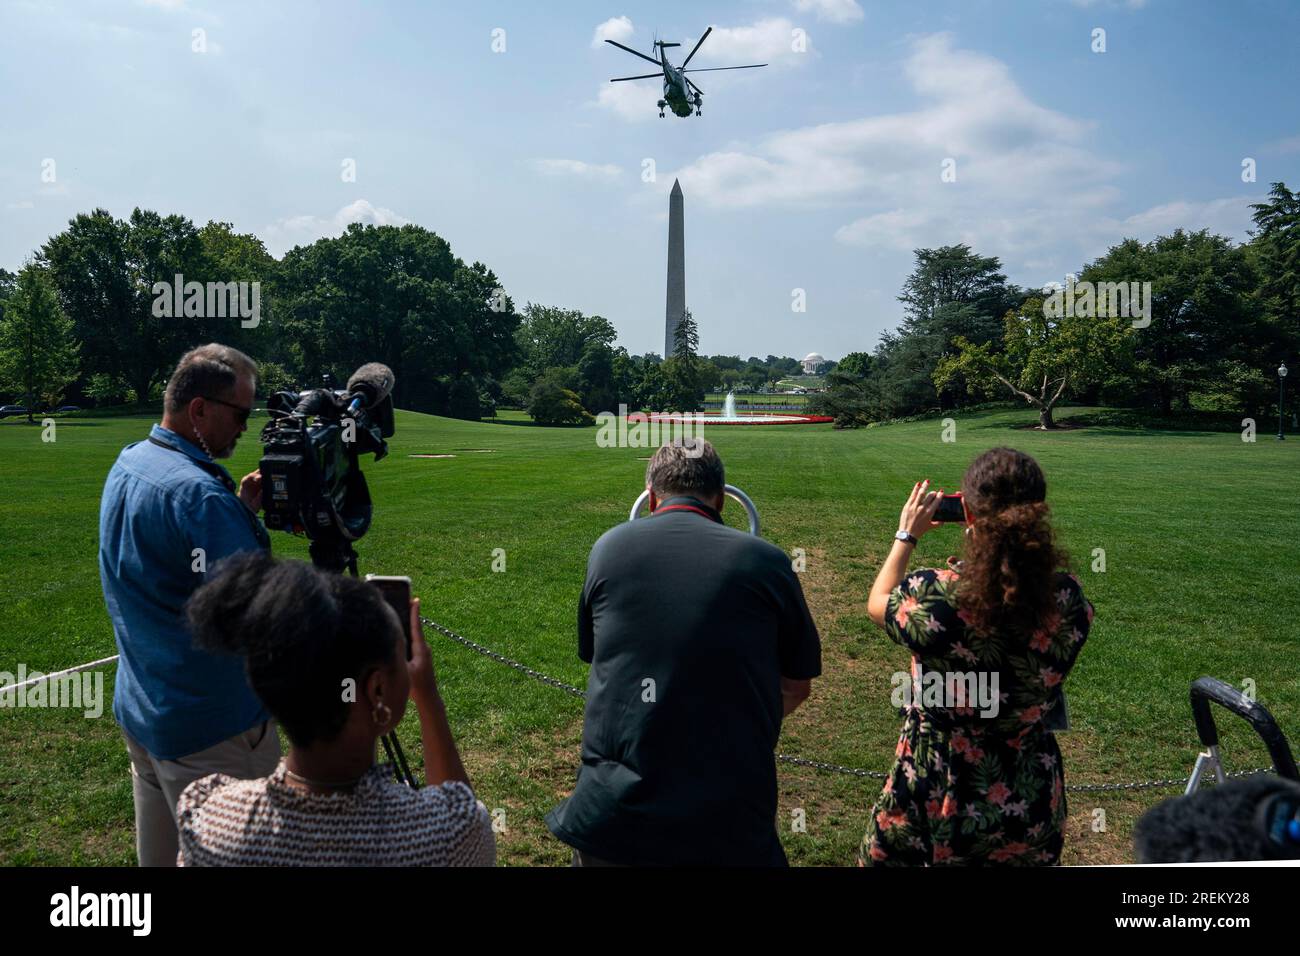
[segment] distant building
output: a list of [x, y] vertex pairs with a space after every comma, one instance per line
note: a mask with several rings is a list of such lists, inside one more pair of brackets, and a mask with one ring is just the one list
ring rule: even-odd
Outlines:
[[826, 363], [826, 359], [818, 353], [812, 352], [807, 355], [801, 362], [805, 374], [810, 375], [816, 374], [819, 367]]

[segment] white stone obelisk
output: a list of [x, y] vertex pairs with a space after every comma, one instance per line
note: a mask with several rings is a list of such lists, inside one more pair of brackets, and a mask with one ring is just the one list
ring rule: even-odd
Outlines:
[[676, 179], [670, 195], [665, 326], [665, 360], [673, 355], [676, 341], [675, 332], [685, 313], [685, 263], [684, 248], [683, 193], [679, 183]]

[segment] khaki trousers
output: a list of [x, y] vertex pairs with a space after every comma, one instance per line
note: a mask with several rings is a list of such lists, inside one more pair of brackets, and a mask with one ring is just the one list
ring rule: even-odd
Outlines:
[[241, 779], [254, 779], [269, 776], [277, 767], [281, 753], [278, 731], [274, 722], [267, 721], [206, 749], [175, 760], [163, 760], [155, 757], [123, 731], [131, 762], [138, 862], [140, 866], [176, 866], [178, 850], [176, 807], [180, 794], [191, 782], [214, 773], [221, 773]]

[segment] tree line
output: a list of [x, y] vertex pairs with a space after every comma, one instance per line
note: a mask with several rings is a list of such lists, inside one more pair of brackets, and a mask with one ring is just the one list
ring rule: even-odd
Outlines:
[[[683, 315], [677, 355], [632, 355], [616, 344], [615, 327], [603, 316], [530, 303], [519, 311], [489, 267], [457, 258], [446, 240], [423, 227], [350, 225], [342, 235], [298, 246], [276, 260], [257, 237], [217, 221], [198, 227], [186, 217], [137, 209], [124, 221], [98, 209], [77, 215], [15, 274], [0, 268], [0, 389], [34, 407], [54, 407], [65, 398], [105, 405], [156, 401], [179, 355], [203, 341], [223, 341], [259, 359], [263, 391], [341, 382], [363, 361], [383, 361], [396, 373], [395, 401], [404, 408], [474, 420], [505, 406], [527, 408], [543, 423], [579, 423], [624, 404], [633, 409], [694, 411], [712, 388], [755, 389], [801, 370], [793, 357], [699, 357], [695, 319]], [[251, 284], [258, 315], [246, 312]], [[232, 298], [242, 282], [244, 312]]]
[[964, 244], [915, 251], [915, 267], [898, 296], [905, 316], [898, 328], [884, 335], [875, 351], [849, 353], [828, 377], [828, 389], [809, 404], [813, 411], [834, 416], [840, 428], [967, 406], [999, 398], [1022, 401], [1038, 411], [1040, 428], [1053, 428], [1052, 410], [1064, 401], [1145, 409], [1165, 417], [1205, 409], [1262, 418], [1276, 410], [1278, 364], [1300, 349], [1300, 195], [1275, 182], [1266, 202], [1254, 204], [1251, 238], [1242, 245], [1208, 231], [1178, 230], [1145, 243], [1127, 238], [1052, 288], [1028, 289], [1009, 284], [996, 257], [981, 256]]

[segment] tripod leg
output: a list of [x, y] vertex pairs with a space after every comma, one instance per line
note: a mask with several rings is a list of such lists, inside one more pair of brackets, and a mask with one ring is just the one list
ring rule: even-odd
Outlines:
[[418, 789], [419, 785], [412, 773], [395, 731], [381, 737], [389, 759], [394, 765], [395, 779], [400, 783], [404, 783], [413, 789]]
[[400, 783], [405, 783], [400, 767], [397, 763], [391, 742], [388, 734], [384, 734], [381, 738], [386, 754], [390, 763], [394, 764], [394, 772], [396, 781]]

